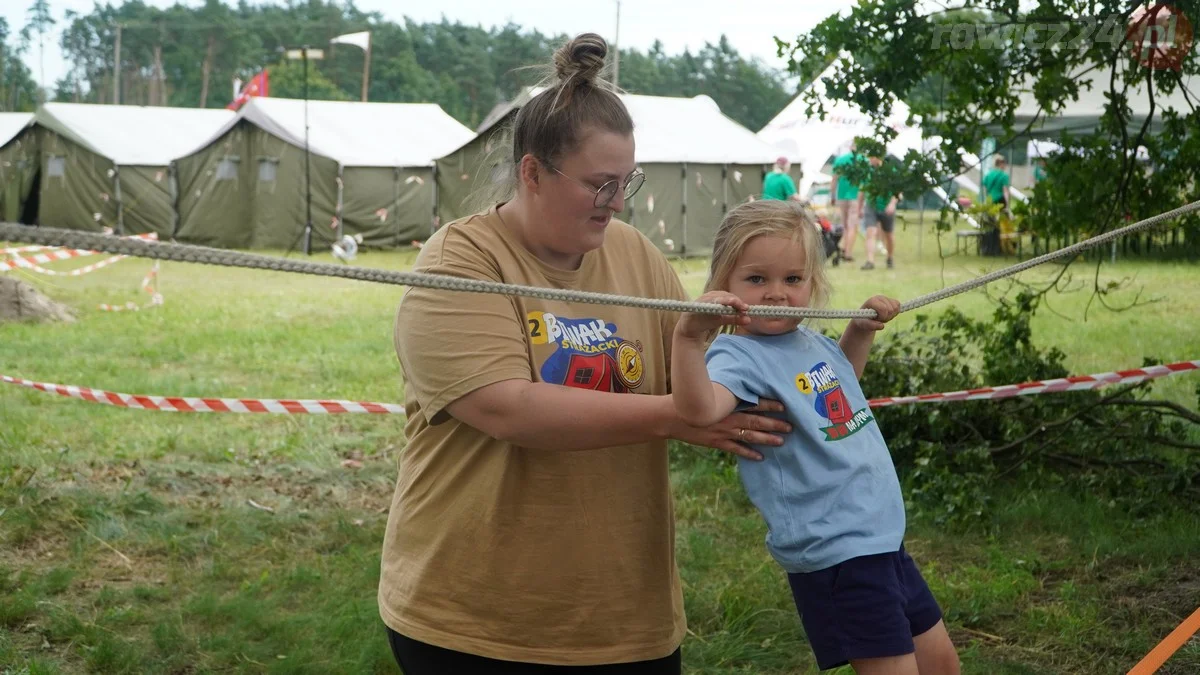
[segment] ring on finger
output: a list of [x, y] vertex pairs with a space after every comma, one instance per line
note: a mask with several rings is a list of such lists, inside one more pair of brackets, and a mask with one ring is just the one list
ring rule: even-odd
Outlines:
[[746, 429], [744, 428], [740, 428], [739, 431], [739, 438], [744, 439], [745, 437]]

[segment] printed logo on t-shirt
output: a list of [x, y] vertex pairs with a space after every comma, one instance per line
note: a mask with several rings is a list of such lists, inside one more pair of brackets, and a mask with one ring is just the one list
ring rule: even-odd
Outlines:
[[557, 347], [542, 365], [540, 373], [543, 381], [573, 387], [625, 394], [643, 383], [645, 367], [641, 351], [636, 344], [617, 335], [618, 329], [615, 324], [592, 318], [574, 319], [557, 316], [547, 312], [534, 311], [527, 314], [528, 336], [533, 344], [553, 344]]
[[820, 362], [804, 373], [797, 374], [795, 378], [797, 389], [804, 395], [815, 395], [814, 408], [817, 413], [831, 422], [830, 426], [821, 428], [827, 441], [841, 440], [855, 433], [874, 419], [867, 408], [854, 412], [837, 376], [831, 367], [826, 362]]

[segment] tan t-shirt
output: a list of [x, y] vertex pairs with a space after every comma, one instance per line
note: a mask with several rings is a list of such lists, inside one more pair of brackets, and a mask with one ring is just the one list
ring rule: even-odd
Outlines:
[[[448, 416], [446, 405], [485, 385], [512, 378], [635, 394], [668, 394], [669, 346], [678, 314], [626, 307], [570, 303], [509, 296], [412, 288], [405, 293], [396, 318], [395, 341], [406, 383], [407, 437], [385, 537], [378, 599], [383, 620], [394, 630], [422, 642], [499, 659], [567, 665], [626, 662], [666, 657], [681, 644], [686, 626], [674, 548], [674, 518], [665, 441], [586, 451], [533, 450], [497, 440]], [[688, 299], [672, 267], [644, 236], [623, 221], [611, 220], [602, 248], [585, 254], [580, 270], [566, 271], [550, 267], [518, 245], [493, 209], [444, 226], [423, 246], [414, 270], [541, 287], [565, 288], [648, 297]]]

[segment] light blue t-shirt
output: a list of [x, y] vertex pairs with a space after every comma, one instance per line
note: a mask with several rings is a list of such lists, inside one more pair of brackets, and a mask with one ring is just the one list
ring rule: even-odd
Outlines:
[[837, 342], [802, 326], [793, 332], [774, 336], [719, 335], [705, 355], [711, 380], [727, 388], [740, 400], [739, 409], [755, 406], [762, 397], [783, 402], [786, 419], [794, 427], [781, 446], [754, 446], [763, 456], [762, 462], [738, 458], [740, 477], [749, 497], [765, 518], [769, 530], [765, 542], [772, 556], [788, 572], [814, 572], [855, 557], [897, 551], [902, 543], [906, 525], [900, 484], [887, 446], [851, 366]]

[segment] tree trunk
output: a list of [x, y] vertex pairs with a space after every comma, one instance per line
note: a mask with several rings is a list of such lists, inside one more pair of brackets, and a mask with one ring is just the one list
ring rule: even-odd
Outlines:
[[0, 44], [0, 110], [4, 110], [5, 90], [5, 45]]
[[204, 61], [202, 65], [202, 79], [199, 108], [206, 108], [210, 79], [215, 40], [215, 36], [211, 33], [208, 38], [207, 50]]
[[150, 105], [165, 106], [165, 101], [163, 75], [161, 58], [162, 50], [161, 44], [156, 44], [153, 50], [154, 66], [150, 100]]

